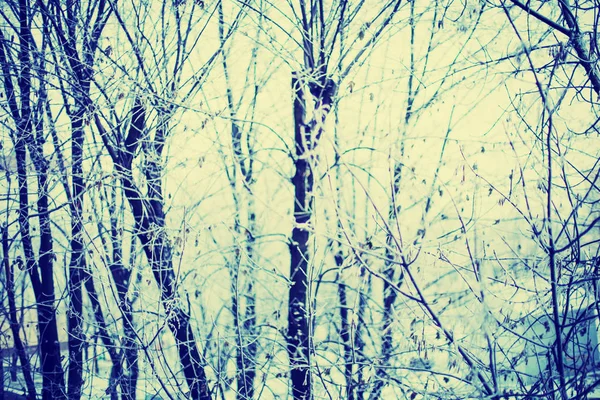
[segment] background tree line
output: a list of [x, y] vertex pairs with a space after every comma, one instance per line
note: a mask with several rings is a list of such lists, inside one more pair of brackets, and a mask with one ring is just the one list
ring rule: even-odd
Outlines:
[[600, 91], [597, 32], [599, 7], [595, 1], [349, 1], [345, 0], [225, 1], [7, 0], [0, 5], [1, 239], [1, 397], [18, 392], [32, 398], [224, 398], [365, 399], [394, 398], [588, 398], [598, 386], [598, 207], [598, 98]]

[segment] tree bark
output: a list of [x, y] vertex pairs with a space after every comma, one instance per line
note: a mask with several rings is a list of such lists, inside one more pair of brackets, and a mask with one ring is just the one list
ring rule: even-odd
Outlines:
[[[293, 97], [294, 138], [295, 150], [294, 164], [295, 173], [291, 180], [294, 188], [294, 224], [290, 245], [290, 278], [291, 284], [289, 289], [287, 347], [291, 370], [291, 379], [292, 393], [295, 400], [312, 400], [311, 358], [310, 300], [309, 295], [310, 281], [309, 226], [313, 211], [314, 197], [313, 192], [315, 180], [313, 168], [316, 158], [313, 153], [323, 132], [323, 125], [332, 105], [337, 89], [335, 82], [324, 75], [317, 81], [307, 81], [296, 72], [293, 72], [291, 82]], [[307, 119], [307, 101], [312, 101], [313, 106], [312, 115]]]
[[291, 243], [289, 244], [290, 256], [290, 278], [291, 282], [289, 290], [288, 315], [287, 347], [290, 361], [292, 394], [295, 400], [310, 400], [312, 396], [312, 386], [310, 370], [310, 340], [308, 300], [309, 276], [309, 262], [310, 256], [308, 250], [309, 233], [307, 229], [312, 213], [313, 200], [312, 191], [314, 184], [314, 176], [308, 157], [309, 147], [307, 141], [313, 133], [306, 121], [306, 100], [303, 93], [303, 85], [295, 73], [292, 78], [295, 155], [295, 173], [292, 179], [292, 183], [294, 187], [294, 219], [295, 225], [292, 231]]
[[82, 307], [83, 303], [82, 294], [82, 287], [83, 271], [85, 264], [83, 237], [83, 225], [82, 220], [84, 184], [82, 162], [83, 164], [83, 147], [84, 135], [83, 128], [84, 109], [81, 105], [72, 119], [72, 182], [71, 233], [71, 260], [69, 266], [69, 280], [68, 284], [69, 296], [69, 307], [68, 322], [69, 344], [68, 389], [69, 399], [80, 399], [83, 383], [83, 348], [85, 341], [83, 330], [83, 324]]

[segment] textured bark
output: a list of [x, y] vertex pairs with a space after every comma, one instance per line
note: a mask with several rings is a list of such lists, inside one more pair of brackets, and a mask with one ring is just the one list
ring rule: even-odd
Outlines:
[[54, 256], [52, 246], [52, 235], [50, 229], [50, 220], [48, 212], [48, 199], [46, 194], [45, 177], [42, 179], [44, 187], [40, 192], [38, 202], [38, 210], [40, 214], [40, 232], [41, 236], [40, 247], [39, 268], [41, 272], [41, 288], [36, 298], [38, 305], [38, 323], [40, 331], [40, 349], [42, 357], [47, 366], [42, 366], [45, 383], [42, 394], [44, 399], [56, 399], [63, 398], [65, 393], [63, 372], [61, 364], [61, 357], [55, 308], [55, 292], [53, 272], [53, 264]]
[[362, 267], [360, 269], [360, 282], [366, 282], [364, 290], [359, 288], [358, 296], [357, 325], [354, 334], [354, 350], [356, 363], [362, 366], [358, 369], [356, 379], [357, 383], [356, 394], [356, 399], [360, 400], [364, 399], [367, 388], [367, 384], [365, 384], [365, 374], [366, 366], [364, 353], [365, 343], [363, 339], [363, 331], [365, 324], [365, 315], [368, 308], [368, 299], [372, 290], [372, 280], [371, 275], [366, 273], [366, 268]]
[[[52, 240], [48, 210], [48, 199], [44, 187], [39, 191], [38, 206], [40, 225], [40, 247], [39, 258], [37, 262], [30, 234], [27, 173], [26, 159], [25, 138], [19, 137], [15, 144], [16, 149], [19, 189], [19, 224], [22, 243], [27, 269], [31, 279], [38, 310], [38, 322], [40, 334], [40, 348], [42, 360], [43, 389], [42, 394], [44, 399], [56, 399], [64, 396], [64, 381], [60, 358], [57, 323], [54, 309], [55, 299], [55, 293], [53, 277], [53, 265]], [[38, 183], [45, 184], [45, 177], [38, 176]]]
[[133, 323], [133, 314], [131, 304], [123, 307], [123, 319], [124, 331], [123, 344], [125, 356], [125, 365], [127, 373], [122, 379], [121, 383], [122, 393], [123, 400], [136, 400], [136, 389], [139, 372], [138, 361], [138, 345], [136, 339], [136, 332]]
[[[288, 312], [287, 348], [290, 361], [292, 394], [295, 400], [308, 400], [312, 398], [312, 383], [310, 371], [311, 362], [310, 357], [310, 318], [308, 293], [310, 284], [309, 273], [310, 258], [309, 247], [310, 234], [308, 229], [313, 209], [314, 198], [313, 191], [315, 180], [312, 165], [316, 160], [312, 152], [315, 148], [323, 131], [323, 125], [330, 110], [337, 88], [336, 83], [324, 76], [320, 82], [305, 82], [294, 71], [291, 82], [293, 101], [295, 157], [294, 161], [295, 173], [291, 180], [294, 190], [294, 226], [289, 246], [290, 254], [290, 278], [291, 284], [289, 289]], [[312, 115], [307, 119], [307, 101], [313, 102], [314, 110]]]
[[[53, 265], [54, 257], [52, 241], [51, 223], [49, 213], [49, 202], [47, 194], [48, 186], [47, 179], [48, 175], [47, 162], [41, 155], [41, 147], [39, 147], [33, 158], [36, 162], [39, 192], [37, 205], [39, 214], [40, 235], [39, 265], [41, 273], [42, 283], [41, 298], [38, 302], [42, 304], [42, 310], [45, 320], [43, 324], [39, 324], [40, 330], [49, 329], [49, 336], [42, 339], [41, 347], [46, 348], [47, 355], [51, 360], [52, 375], [51, 379], [53, 388], [51, 392], [52, 398], [60, 398], [63, 394], [63, 372], [61, 364], [61, 358], [55, 309], [55, 289], [53, 271]], [[41, 354], [44, 355], [44, 349]]]
[[307, 224], [311, 219], [313, 200], [311, 193], [314, 185], [314, 176], [308, 158], [309, 147], [307, 140], [313, 133], [305, 122], [306, 118], [306, 105], [301, 82], [294, 73], [292, 80], [295, 139], [295, 173], [292, 179], [292, 183], [294, 187], [294, 217], [295, 225], [292, 231], [291, 242], [289, 246], [290, 254], [290, 279], [291, 283], [289, 291], [287, 345], [291, 370], [291, 383], [293, 398], [297, 400], [307, 400], [312, 399], [310, 365], [310, 338], [308, 309], [309, 261], [310, 256], [308, 250], [309, 233], [307, 229]]
[[571, 44], [577, 53], [578, 61], [583, 67], [595, 92], [600, 95], [600, 73], [597, 66], [597, 55], [593, 55], [593, 51], [589, 51], [590, 45], [586, 43], [586, 33], [581, 31], [579, 24], [576, 18], [576, 13], [574, 13], [569, 0], [559, 0], [558, 3], [561, 10], [562, 17], [566, 21], [568, 28], [565, 27], [531, 8], [528, 2], [524, 3], [518, 0], [511, 0], [515, 5], [550, 27], [568, 36]]
[[[255, 216], [253, 212], [254, 204], [250, 193], [247, 192], [249, 213], [245, 237], [243, 236], [240, 224], [236, 220], [236, 232], [240, 240], [246, 240], [245, 250], [247, 259], [246, 264], [242, 259], [241, 250], [236, 248], [236, 264], [232, 268], [232, 311], [236, 333], [238, 350], [236, 354], [237, 384], [237, 398], [241, 400], [254, 398], [254, 383], [256, 375], [256, 360], [257, 346], [255, 290], [254, 292], [252, 272], [240, 274], [239, 270], [243, 268], [250, 268], [253, 259], [254, 239], [253, 234], [255, 226]], [[245, 297], [245, 308], [240, 307], [239, 297]]]
[[[254, 383], [256, 376], [256, 357], [258, 348], [256, 322], [257, 322], [256, 311], [256, 297], [253, 285], [253, 274], [248, 272], [248, 281], [245, 292], [246, 304], [243, 323], [243, 331], [248, 338], [242, 343], [242, 348], [238, 356], [238, 367], [242, 367], [243, 374], [238, 379], [238, 388], [244, 388], [239, 397], [241, 399], [253, 399], [255, 391], [254, 388]], [[248, 223], [248, 228], [246, 232], [246, 252], [249, 268], [253, 262], [254, 246], [255, 219], [254, 208], [254, 202], [251, 193], [248, 192], [248, 206], [249, 210]]]
[[83, 306], [82, 287], [83, 271], [85, 267], [82, 214], [83, 208], [83, 196], [85, 184], [83, 177], [83, 144], [84, 138], [83, 125], [84, 109], [80, 107], [78, 111], [72, 118], [72, 172], [71, 243], [71, 260], [69, 266], [69, 279], [68, 283], [69, 297], [69, 312], [68, 322], [69, 344], [68, 387], [68, 394], [70, 399], [79, 399], [82, 393], [83, 379], [83, 347], [85, 343], [82, 310]]

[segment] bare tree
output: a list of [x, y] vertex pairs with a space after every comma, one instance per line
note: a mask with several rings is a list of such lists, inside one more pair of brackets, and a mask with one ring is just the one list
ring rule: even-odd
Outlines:
[[[83, 301], [82, 290], [86, 266], [83, 224], [83, 198], [86, 184], [84, 179], [83, 158], [86, 120], [89, 124], [89, 95], [93, 71], [99, 39], [111, 13], [108, 3], [103, 0], [89, 8], [84, 18], [81, 2], [67, 2], [64, 9], [56, 2], [50, 2], [46, 5], [40, 3], [45, 23], [51, 27], [50, 33], [55, 37], [57, 47], [61, 49], [64, 65], [68, 66], [69, 81], [75, 82], [63, 95], [67, 112], [71, 121], [72, 144], [71, 149], [71, 213], [71, 259], [69, 267], [69, 348], [68, 393], [69, 398], [77, 399], [81, 397], [83, 382], [83, 349], [85, 342], [83, 327]], [[92, 30], [80, 39], [81, 29], [89, 26]], [[93, 307], [99, 312], [99, 308]]]
[[[162, 45], [148, 47], [137, 42], [119, 9], [113, 8], [115, 19], [133, 52], [137, 72], [141, 75], [140, 92], [136, 96], [128, 116], [129, 121], [126, 135], [122, 127], [123, 122], [118, 120], [106, 130], [98, 108], [94, 116], [96, 127], [113, 162], [126, 197], [130, 205], [135, 223], [135, 231], [150, 264], [161, 293], [161, 299], [166, 312], [166, 321], [176, 340], [179, 356], [191, 397], [195, 399], [206, 399], [211, 397], [205, 370], [206, 361], [198, 349], [193, 327], [190, 320], [189, 310], [184, 310], [178, 291], [177, 277], [173, 265], [173, 245], [166, 228], [166, 215], [162, 186], [165, 143], [170, 136], [172, 119], [181, 106], [173, 97], [180, 96], [184, 101], [196, 93], [203, 79], [203, 72], [191, 78], [185, 75], [189, 70], [190, 56], [199, 42], [203, 31], [196, 26], [204, 16], [204, 5], [198, 2], [171, 4], [164, 2], [160, 7], [163, 17], [173, 19], [174, 31], [163, 30], [156, 39]], [[139, 153], [143, 154], [142, 170], [145, 178], [146, 191], [141, 189], [134, 178], [134, 161]], [[140, 19], [150, 10], [134, 7], [132, 11]], [[210, 58], [205, 70], [209, 70], [218, 53]], [[170, 34], [175, 38], [175, 47], [171, 49]], [[142, 49], [146, 49], [150, 55], [147, 59], [142, 54]], [[136, 28], [141, 32], [143, 27], [139, 24]], [[151, 126], [152, 117], [156, 122]], [[111, 59], [117, 66], [118, 61]]]
[[311, 220], [314, 208], [315, 168], [317, 161], [316, 149], [324, 130], [325, 122], [335, 100], [339, 84], [334, 77], [334, 71], [342, 71], [336, 78], [341, 80], [373, 45], [385, 30], [400, 6], [401, 2], [393, 1], [383, 4], [373, 20], [368, 22], [369, 26], [376, 26], [371, 37], [357, 50], [357, 54], [349, 57], [347, 48], [340, 59], [332, 62], [332, 54], [340, 45], [340, 40], [361, 8], [362, 4], [353, 5], [343, 1], [327, 5], [322, 1], [308, 3], [301, 1], [296, 4], [289, 4], [293, 17], [293, 23], [298, 30], [300, 38], [293, 41], [298, 45], [302, 58], [298, 70], [292, 72], [291, 82], [294, 132], [294, 153], [290, 155], [294, 161], [294, 174], [291, 181], [294, 188], [294, 202], [293, 206], [294, 224], [289, 244], [290, 258], [290, 283], [288, 305], [288, 325], [286, 335], [288, 353], [290, 361], [291, 388], [294, 399], [312, 399], [314, 395], [313, 380], [311, 371], [313, 354], [312, 335], [311, 287], [312, 283], [310, 242]]
[[[169, 398], [267, 398], [375, 400], [381, 398], [585, 398], [597, 392], [600, 248], [598, 244], [599, 152], [593, 137], [598, 131], [597, 3], [560, 0], [556, 2], [352, 1], [222, 1], [174, 0], [155, 2], [16, 0], [0, 5], [0, 89], [2, 253], [0, 335], [8, 339], [16, 382], [30, 397], [75, 398], [105, 395], [130, 400], [142, 392]], [[61, 353], [68, 344], [68, 361]]]
[[[42, 395], [44, 399], [64, 398], [65, 388], [62, 368], [55, 305], [56, 298], [55, 293], [53, 264], [55, 257], [53, 253], [53, 237], [51, 228], [48, 171], [48, 162], [44, 154], [42, 143], [46, 140], [43, 125], [44, 116], [42, 112], [45, 106], [43, 95], [36, 104], [32, 97], [34, 89], [44, 92], [45, 81], [43, 61], [47, 43], [43, 44], [40, 50], [32, 34], [32, 24], [33, 18], [31, 6], [27, 0], [9, 4], [9, 9], [14, 13], [13, 18], [2, 12], [5, 23], [15, 30], [9, 35], [18, 37], [18, 45], [13, 48], [13, 40], [7, 39], [3, 29], [0, 33], [0, 62], [2, 73], [4, 94], [8, 102], [8, 111], [13, 121], [11, 137], [13, 141], [17, 167], [19, 209], [18, 222], [22, 248], [27, 270], [31, 280], [38, 310], [39, 338], [43, 382]], [[40, 237], [37, 255], [33, 247], [30, 206], [29, 201], [30, 193], [29, 184], [30, 166], [27, 161], [28, 152], [33, 162], [37, 186], [36, 213], [39, 221]], [[29, 381], [29, 395], [35, 395], [34, 388]], [[34, 52], [40, 51], [41, 57], [34, 57]]]
[[[234, 161], [232, 168], [227, 170], [232, 191], [235, 210], [234, 219], [235, 244], [234, 257], [230, 267], [231, 285], [231, 309], [237, 344], [236, 367], [237, 395], [238, 399], [251, 399], [255, 397], [255, 384], [259, 333], [257, 326], [255, 278], [253, 272], [255, 260], [255, 238], [257, 234], [255, 201], [253, 191], [255, 182], [254, 161], [254, 116], [259, 92], [261, 84], [257, 75], [257, 60], [261, 35], [260, 29], [256, 30], [255, 44], [251, 51], [250, 61], [246, 70], [246, 77], [249, 84], [236, 100], [230, 77], [232, 73], [230, 64], [231, 53], [226, 46], [225, 18], [222, 1], [218, 8], [219, 37], [222, 50], [221, 55], [226, 88], [227, 103], [231, 128], [231, 145]], [[230, 36], [236, 31], [235, 24], [239, 24], [241, 14], [239, 12], [228, 29]], [[243, 116], [240, 108], [245, 99], [249, 104], [249, 109]], [[257, 21], [259, 27], [262, 21]]]

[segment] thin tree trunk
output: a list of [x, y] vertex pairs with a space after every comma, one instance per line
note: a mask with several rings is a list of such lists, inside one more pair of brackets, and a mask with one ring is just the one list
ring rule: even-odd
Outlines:
[[[392, 250], [394, 244], [392, 233], [388, 232], [386, 239], [385, 257], [383, 274], [386, 278], [383, 284], [383, 312], [382, 335], [380, 365], [377, 369], [375, 375], [375, 386], [369, 399], [374, 400], [379, 399], [382, 391], [387, 382], [387, 368], [394, 348], [393, 339], [393, 326], [395, 319], [395, 312], [394, 305], [398, 294], [391, 284], [398, 282], [398, 286], [402, 285], [403, 277], [402, 270], [397, 278], [396, 273], [396, 266], [394, 262], [395, 255]], [[392, 200], [390, 206], [388, 218], [388, 225], [390, 228], [396, 226], [396, 221], [398, 209], [395, 199], [400, 192], [400, 185], [402, 166], [401, 162], [397, 161], [395, 165], [393, 177], [394, 178]]]
[[[244, 265], [240, 249], [236, 248], [236, 262], [232, 269], [237, 268], [232, 274], [232, 311], [237, 339], [238, 350], [236, 355], [237, 383], [237, 398], [241, 400], [254, 399], [254, 382], [256, 374], [256, 354], [257, 350], [256, 327], [255, 292], [253, 286], [253, 277], [249, 271], [241, 277], [239, 271]], [[253, 258], [254, 239], [253, 234], [255, 226], [254, 202], [251, 194], [248, 192], [248, 223], [245, 229], [246, 233], [242, 234], [239, 221], [236, 216], [236, 232], [239, 240], [246, 240], [246, 268], [250, 268]], [[242, 295], [245, 299], [245, 308], [241, 310], [239, 299]]]
[[[65, 394], [57, 325], [56, 316], [54, 308], [55, 300], [53, 272], [53, 262], [52, 241], [48, 211], [48, 204], [47, 197], [43, 189], [39, 192], [38, 205], [40, 224], [40, 251], [39, 266], [36, 262], [30, 235], [27, 174], [25, 161], [26, 157], [24, 145], [24, 138], [18, 138], [16, 142], [17, 163], [19, 183], [19, 222], [23, 248], [26, 261], [26, 266], [31, 278], [38, 310], [38, 322], [40, 334], [40, 348], [42, 360], [43, 389], [42, 393], [44, 400], [62, 398]], [[41, 277], [37, 272], [41, 270]]]
[[[342, 339], [344, 362], [344, 375], [346, 383], [346, 398], [349, 400], [355, 400], [355, 391], [353, 375], [353, 346], [351, 333], [352, 329], [348, 311], [349, 308], [347, 298], [347, 287], [343, 280], [342, 276], [338, 273], [336, 281], [339, 282], [337, 286], [341, 325], [340, 330], [340, 335]], [[341, 251], [339, 248], [338, 251], [334, 256], [337, 268], [341, 268], [343, 264], [343, 256]]]
[[[365, 358], [364, 355], [364, 351], [365, 343], [362, 337], [362, 332], [365, 325], [365, 315], [367, 308], [367, 300], [371, 292], [371, 275], [367, 275], [365, 266], [360, 266], [360, 276], [359, 281], [362, 282], [366, 280], [366, 295], [361, 288], [359, 289], [358, 296], [358, 309], [356, 319], [357, 323], [354, 334], [354, 351], [356, 363], [360, 365]], [[357, 375], [357, 391], [356, 400], [364, 400], [367, 387], [364, 381], [365, 369], [365, 365], [362, 368], [358, 368]]]
[[[52, 27], [64, 56], [64, 60], [70, 68], [70, 92], [64, 92], [66, 110], [71, 120], [72, 183], [71, 214], [71, 257], [69, 265], [69, 277], [68, 281], [69, 303], [68, 331], [69, 337], [68, 395], [70, 399], [80, 399], [83, 383], [83, 347], [85, 340], [82, 328], [82, 277], [85, 261], [82, 214], [83, 208], [83, 196], [85, 188], [83, 172], [84, 120], [90, 103], [89, 94], [96, 52], [99, 40], [112, 9], [105, 0], [100, 0], [92, 5], [83, 22], [76, 6], [69, 1], [63, 15], [61, 10], [50, 8], [38, 1], [44, 23]], [[77, 35], [79, 22], [86, 24], [89, 29], [83, 42], [83, 49], [80, 53], [77, 47], [78, 39]], [[75, 105], [68, 104], [67, 97], [73, 97]]]
[[[124, 361], [126, 365], [122, 372], [124, 375], [119, 378], [122, 391], [122, 398], [125, 400], [134, 400], [136, 396], [136, 391], [138, 372], [138, 368], [137, 357], [138, 349], [133, 321], [132, 303], [127, 294], [131, 279], [132, 263], [130, 263], [130, 268], [126, 268], [123, 264], [122, 249], [122, 235], [119, 234], [118, 225], [118, 218], [123, 209], [119, 207], [120, 213], [117, 215], [117, 204], [116, 185], [111, 186], [111, 198], [109, 203], [110, 225], [110, 239], [112, 246], [112, 262], [109, 268], [116, 286], [119, 303], [119, 307], [123, 316], [123, 337], [122, 337], [124, 357]], [[134, 259], [135, 247], [135, 242], [137, 239], [133, 236], [130, 257], [132, 261]]]
[[122, 376], [123, 372], [123, 361], [121, 355], [117, 352], [115, 344], [110, 335], [108, 329], [104, 315], [94, 283], [93, 275], [84, 269], [83, 274], [85, 288], [91, 303], [95, 319], [98, 326], [98, 335], [107, 351], [113, 365], [109, 382], [108, 392], [111, 396], [111, 398], [115, 398], [118, 392], [117, 387]]
[[[253, 262], [254, 238], [256, 217], [254, 211], [254, 200], [251, 187], [253, 183], [253, 168], [252, 149], [249, 141], [252, 123], [248, 130], [248, 155], [244, 156], [242, 141], [242, 130], [237, 120], [237, 113], [239, 106], [234, 105], [233, 92], [230, 81], [228, 62], [226, 54], [222, 52], [222, 61], [226, 87], [226, 92], [231, 121], [231, 138], [232, 148], [236, 163], [229, 177], [236, 210], [234, 225], [237, 240], [245, 243], [246, 261], [242, 260], [242, 245], [236, 247], [234, 264], [231, 269], [232, 293], [232, 312], [237, 341], [236, 364], [237, 398], [241, 400], [254, 399], [254, 387], [257, 344], [255, 328], [256, 324], [256, 296], [253, 284], [253, 274], [249, 272]], [[225, 47], [226, 41], [224, 27], [223, 5], [219, 2], [218, 13], [218, 29], [221, 46]], [[247, 219], [245, 227], [241, 225], [240, 218], [241, 204], [247, 204]], [[238, 167], [243, 180], [242, 189], [240, 196], [243, 200], [238, 199]], [[245, 310], [240, 308], [240, 297], [245, 298]], [[256, 103], [257, 88], [255, 88], [254, 97], [252, 104]], [[251, 52], [254, 61], [256, 56], [256, 47]], [[240, 272], [243, 268], [245, 272], [240, 279]]]
[[83, 177], [83, 151], [84, 133], [83, 128], [84, 108], [80, 105], [78, 110], [72, 118], [72, 178], [71, 237], [71, 260], [69, 266], [69, 281], [68, 285], [69, 295], [69, 313], [68, 322], [69, 344], [68, 387], [69, 398], [74, 400], [81, 398], [83, 382], [83, 348], [85, 341], [85, 336], [83, 331], [82, 298], [82, 287], [83, 271], [85, 264], [82, 215], [83, 209], [83, 196], [85, 185]]
[[[9, 322], [12, 335], [14, 348], [15, 348], [21, 365], [27, 389], [28, 396], [33, 399], [36, 398], [36, 390], [31, 371], [31, 365], [28, 358], [22, 341], [20, 335], [20, 325], [17, 316], [17, 311], [15, 299], [14, 280], [14, 276], [9, 257], [9, 250], [8, 229], [6, 226], [2, 228], [2, 239], [3, 261], [6, 279], [6, 288], [9, 306]], [[2, 356], [0, 356], [0, 363], [3, 363]], [[0, 379], [3, 379], [3, 375], [0, 375]]]
[[[240, 399], [254, 399], [254, 384], [256, 373], [257, 336], [256, 327], [256, 297], [253, 285], [253, 274], [249, 271], [247, 278], [248, 280], [244, 294], [246, 299], [246, 306], [244, 314], [243, 331], [248, 337], [240, 350], [243, 357], [242, 364], [242, 370], [244, 374], [238, 378], [238, 389], [241, 385], [244, 389], [243, 393], [244, 397], [240, 395]], [[254, 205], [254, 201], [248, 186], [244, 186], [247, 188], [248, 202], [248, 226], [246, 232], [246, 253], [248, 268], [252, 268], [254, 247], [255, 220]], [[245, 183], [249, 186], [249, 181]]]
[[[190, 390], [190, 398], [206, 400], [211, 398], [209, 391], [205, 374], [202, 366], [203, 361], [196, 344], [196, 340], [191, 326], [189, 314], [181, 308], [178, 295], [176, 291], [176, 281], [172, 261], [172, 247], [164, 230], [164, 226], [152, 228], [145, 217], [134, 212], [135, 220], [143, 223], [136, 230], [152, 268], [153, 273], [161, 292], [161, 299], [166, 315], [166, 321], [175, 338], [184, 374]], [[130, 191], [126, 189], [126, 194], [131, 203], [138, 202], [131, 195]]]

